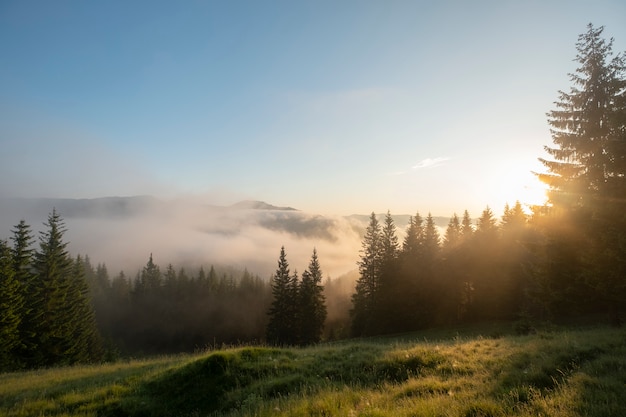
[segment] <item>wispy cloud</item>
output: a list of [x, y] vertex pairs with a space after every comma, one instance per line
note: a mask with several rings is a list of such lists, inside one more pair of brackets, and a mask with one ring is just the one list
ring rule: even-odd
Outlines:
[[411, 167], [411, 170], [415, 170], [425, 168], [429, 168], [439, 166], [443, 164], [444, 162], [449, 160], [451, 158], [443, 157], [437, 157], [435, 158], [426, 158], [419, 162], [415, 165]]
[[443, 165], [443, 164], [451, 158], [448, 157], [437, 157], [433, 158], [426, 158], [420, 161], [408, 169], [402, 171], [398, 171], [390, 173], [390, 175], [402, 175], [418, 170], [422, 169], [431, 168]]

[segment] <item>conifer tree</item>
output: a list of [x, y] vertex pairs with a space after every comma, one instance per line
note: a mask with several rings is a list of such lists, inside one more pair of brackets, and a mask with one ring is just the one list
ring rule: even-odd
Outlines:
[[449, 249], [454, 248], [459, 242], [461, 234], [461, 224], [459, 218], [455, 212], [453, 216], [449, 221], [444, 238], [444, 248]]
[[400, 253], [400, 247], [396, 231], [395, 223], [389, 210], [386, 215], [381, 229], [380, 266], [380, 274], [378, 287], [377, 306], [377, 310], [373, 311], [374, 315], [374, 320], [372, 327], [376, 333], [386, 333], [396, 331], [401, 320], [400, 314], [398, 310], [398, 297], [403, 290], [402, 285], [402, 280], [400, 274], [400, 265], [399, 261]]
[[378, 307], [378, 293], [380, 281], [382, 244], [381, 227], [373, 211], [370, 216], [370, 220], [364, 237], [362, 243], [361, 256], [358, 263], [360, 276], [356, 284], [355, 292], [352, 297], [352, 302], [353, 306], [351, 311], [352, 321], [352, 335], [361, 336], [372, 333], [375, 321], [375, 313]]
[[423, 242], [423, 220], [417, 211], [416, 215], [409, 218], [409, 222], [402, 247], [402, 253], [405, 258], [417, 259], [420, 255]]
[[296, 345], [298, 329], [296, 328], [297, 306], [297, 274], [291, 275], [288, 262], [286, 256], [284, 246], [281, 249], [277, 269], [271, 281], [271, 287], [273, 298], [268, 314], [269, 318], [266, 333], [266, 338], [269, 343], [277, 345]]
[[476, 235], [481, 237], [481, 239], [494, 239], [496, 235], [497, 229], [497, 221], [493, 214], [492, 210], [488, 207], [486, 207], [481, 214], [481, 215], [477, 222]]
[[527, 217], [523, 210], [521, 203], [517, 200], [515, 204], [511, 209], [507, 203], [504, 209], [501, 224], [501, 228], [504, 233], [518, 231], [526, 225], [527, 221]]
[[85, 263], [81, 257], [77, 256], [73, 264], [70, 279], [70, 283], [67, 294], [65, 311], [66, 323], [70, 330], [71, 336], [67, 339], [68, 351], [68, 357], [64, 358], [64, 362], [71, 363], [91, 363], [100, 361], [103, 356], [103, 346], [102, 341], [96, 321], [94, 308], [88, 285], [85, 276]]
[[16, 279], [13, 267], [13, 261], [11, 251], [6, 241], [0, 240], [0, 372], [18, 369], [20, 361], [18, 354], [18, 349], [21, 345], [20, 328], [24, 303], [24, 299], [20, 284]]
[[427, 261], [431, 265], [437, 261], [440, 249], [440, 237], [432, 216], [430, 212], [426, 219], [426, 224], [424, 230], [424, 254]]
[[[595, 295], [598, 308], [608, 309], [614, 323], [619, 323], [626, 290], [626, 252], [624, 243], [626, 239], [626, 202], [624, 198], [626, 194], [626, 62], [623, 54], [613, 55], [613, 40], [603, 39], [603, 27], [597, 28], [589, 24], [586, 32], [578, 36], [576, 61], [579, 65], [573, 73], [568, 74], [572, 85], [569, 92], [560, 91], [555, 110], [549, 111], [548, 116], [554, 147], [545, 146], [545, 150], [552, 159], [539, 158], [549, 172], [538, 175], [549, 187], [548, 198], [551, 205], [548, 222], [543, 222], [547, 254], [546, 262], [563, 262], [560, 268], [545, 267], [542, 277], [545, 281], [541, 288], [558, 288], [563, 292], [567, 291], [574, 307], [589, 306]], [[563, 283], [560, 272], [578, 263], [582, 266]], [[555, 227], [556, 222], [569, 224], [569, 227]], [[544, 294], [546, 299], [553, 299], [557, 294]]]
[[159, 266], [154, 263], [152, 252], [147, 263], [144, 267], [141, 272], [140, 279], [138, 283], [140, 293], [151, 294], [156, 294], [160, 289], [162, 285], [162, 275]]
[[464, 212], [461, 224], [461, 236], [462, 240], [466, 241], [473, 235], [474, 231], [474, 229], [472, 225], [472, 220], [468, 211], [469, 210], [464, 210]]
[[305, 345], [316, 343], [320, 341], [327, 314], [325, 302], [324, 288], [321, 283], [322, 279], [322, 273], [316, 250], [314, 249], [308, 268], [303, 272], [301, 282], [299, 288], [299, 343]]
[[13, 242], [12, 253], [13, 267], [15, 278], [20, 285], [19, 291], [21, 292], [24, 302], [20, 312], [21, 320], [19, 331], [20, 333], [20, 343], [18, 356], [17, 360], [21, 366], [32, 366], [33, 357], [35, 352], [38, 348], [38, 342], [36, 338], [36, 332], [37, 324], [43, 311], [43, 306], [44, 300], [41, 298], [42, 294], [37, 290], [36, 281], [36, 276], [34, 273], [34, 250], [32, 247], [34, 239], [30, 226], [22, 219], [12, 230], [13, 234], [11, 238]]
[[46, 224], [47, 230], [40, 232], [39, 241], [39, 250], [35, 254], [35, 263], [36, 283], [32, 291], [37, 300], [43, 300], [39, 320], [35, 323], [36, 329], [37, 349], [31, 365], [38, 366], [44, 366], [63, 363], [69, 363], [70, 350], [67, 343], [72, 336], [72, 324], [67, 322], [67, 300], [71, 282], [70, 277], [72, 273], [72, 261], [67, 250], [67, 243], [63, 241], [63, 235], [66, 231], [64, 222], [54, 208]]

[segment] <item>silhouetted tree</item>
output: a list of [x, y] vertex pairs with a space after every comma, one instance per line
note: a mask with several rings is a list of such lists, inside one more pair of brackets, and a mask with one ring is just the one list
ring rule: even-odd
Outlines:
[[[626, 292], [626, 251], [623, 246], [626, 239], [626, 219], [623, 214], [626, 210], [626, 87], [626, 66], [623, 54], [612, 55], [613, 40], [606, 41], [602, 36], [604, 27], [596, 28], [589, 24], [586, 32], [580, 35], [576, 44], [578, 68], [568, 76], [573, 85], [569, 92], [560, 91], [555, 110], [548, 113], [554, 147], [544, 147], [553, 160], [539, 159], [549, 171], [538, 176], [550, 187], [548, 195], [552, 207], [548, 214], [553, 222], [566, 222], [583, 237], [572, 256], [580, 258], [584, 267], [575, 271], [568, 284], [570, 292], [584, 294], [584, 297], [573, 300], [577, 307], [586, 304], [608, 309], [614, 323], [618, 323]], [[568, 245], [578, 237], [570, 233], [562, 234], [566, 230], [546, 228], [546, 241], [570, 240], [562, 243]], [[558, 243], [545, 246], [547, 262], [555, 262], [561, 249]], [[558, 281], [559, 268], [545, 268], [545, 281]], [[565, 269], [570, 265], [561, 265]]]
[[351, 311], [352, 323], [352, 333], [356, 336], [360, 336], [372, 334], [376, 319], [375, 314], [378, 309], [379, 288], [382, 262], [382, 244], [381, 227], [373, 211], [370, 216], [370, 221], [366, 230], [362, 243], [361, 256], [358, 263], [360, 278], [357, 280], [355, 292], [352, 297], [353, 306]]
[[299, 340], [300, 344], [306, 345], [319, 342], [321, 338], [322, 332], [326, 318], [327, 312], [325, 303], [324, 288], [321, 283], [322, 279], [322, 273], [316, 250], [314, 249], [308, 268], [303, 273], [298, 293], [299, 303], [298, 307], [299, 313]]
[[445, 232], [444, 241], [444, 247], [449, 250], [459, 244], [461, 233], [461, 224], [459, 219], [456, 213], [454, 213], [449, 222]]
[[271, 284], [273, 299], [268, 313], [269, 317], [269, 322], [267, 326], [266, 336], [268, 343], [279, 345], [294, 345], [297, 341], [298, 332], [296, 319], [298, 310], [297, 301], [297, 274], [291, 275], [286, 257], [284, 246], [282, 246], [278, 262], [278, 267], [272, 279]]

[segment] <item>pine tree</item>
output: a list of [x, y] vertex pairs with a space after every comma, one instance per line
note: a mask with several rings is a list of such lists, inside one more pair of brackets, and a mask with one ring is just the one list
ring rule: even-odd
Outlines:
[[[583, 262], [567, 282], [560, 282], [561, 290], [571, 292], [573, 304], [579, 307], [598, 297], [595, 302], [598, 308], [607, 308], [614, 323], [619, 323], [623, 300], [626, 295], [626, 245], [626, 219], [623, 215], [626, 210], [626, 91], [626, 65], [624, 54], [614, 55], [612, 50], [613, 40], [606, 41], [602, 36], [604, 28], [588, 24], [587, 32], [578, 36], [576, 61], [579, 65], [575, 72], [568, 75], [572, 84], [569, 92], [560, 91], [555, 110], [549, 111], [548, 116], [554, 147], [544, 147], [551, 160], [539, 158], [549, 172], [538, 175], [550, 188], [548, 194], [551, 209], [548, 213], [551, 222], [569, 223], [569, 228], [545, 227], [546, 241], [555, 243], [544, 248], [556, 251], [547, 255], [547, 262], [559, 260], [570, 263], [559, 268], [543, 268], [555, 274], [544, 274], [543, 278], [553, 283], [544, 283], [543, 288], [553, 288], [561, 279], [558, 271], [568, 269], [572, 262]], [[567, 256], [562, 252], [565, 246], [571, 246]], [[548, 299], [555, 296], [546, 294]]]
[[39, 300], [44, 300], [41, 306], [41, 315], [37, 323], [35, 331], [38, 347], [32, 363], [33, 366], [44, 366], [63, 363], [68, 363], [69, 356], [68, 340], [73, 336], [71, 324], [67, 322], [67, 310], [68, 294], [71, 282], [70, 277], [72, 273], [72, 261], [67, 250], [67, 243], [63, 241], [63, 236], [66, 230], [64, 223], [59, 214], [54, 209], [46, 222], [47, 230], [40, 233], [39, 242], [40, 249], [35, 254], [35, 261], [36, 283], [33, 289], [33, 295]]
[[77, 256], [73, 264], [65, 307], [66, 324], [69, 328], [70, 336], [67, 341], [68, 349], [68, 355], [63, 361], [69, 363], [91, 363], [100, 361], [103, 356], [103, 346], [102, 341], [96, 321], [95, 313], [92, 300], [87, 282], [85, 278], [85, 263], [81, 257]]
[[24, 304], [24, 298], [21, 290], [21, 286], [15, 276], [11, 251], [6, 241], [0, 240], [0, 372], [18, 369], [20, 362], [17, 349], [21, 346], [20, 329]]
[[440, 237], [432, 216], [430, 212], [426, 219], [426, 224], [424, 230], [424, 254], [427, 264], [429, 264], [429, 267], [433, 265], [438, 259], [440, 248]]
[[21, 366], [31, 366], [35, 353], [38, 348], [38, 342], [36, 336], [36, 329], [42, 313], [44, 300], [41, 293], [36, 290], [36, 277], [33, 266], [34, 260], [34, 250], [32, 246], [34, 239], [30, 226], [23, 219], [12, 229], [13, 235], [11, 239], [13, 242], [12, 252], [13, 268], [15, 278], [20, 285], [19, 291], [21, 292], [24, 303], [20, 313], [21, 321], [19, 330], [20, 336], [20, 345], [18, 349], [18, 361]]
[[144, 267], [141, 272], [140, 279], [138, 283], [138, 292], [145, 294], [154, 295], [158, 293], [163, 283], [162, 280], [162, 275], [159, 266], [154, 263], [152, 252], [147, 263]]
[[501, 228], [504, 233], [510, 233], [508, 232], [518, 231], [524, 228], [528, 220], [527, 216], [524, 212], [520, 202], [516, 201], [515, 205], [511, 208], [507, 203], [504, 209], [501, 224]]
[[321, 283], [322, 279], [322, 273], [316, 250], [314, 249], [308, 268], [303, 272], [299, 290], [299, 343], [305, 345], [316, 343], [320, 341], [322, 332], [326, 318], [327, 312], [325, 303], [324, 288]]
[[360, 276], [356, 284], [355, 292], [352, 297], [353, 306], [351, 311], [352, 321], [352, 331], [353, 335], [360, 336], [372, 334], [375, 323], [375, 313], [378, 307], [378, 293], [380, 281], [382, 244], [381, 227], [373, 211], [370, 216], [370, 221], [363, 239], [360, 260], [358, 263]]
[[293, 345], [297, 343], [298, 329], [296, 328], [297, 306], [297, 274], [290, 275], [289, 264], [286, 258], [284, 246], [282, 246], [278, 262], [278, 267], [271, 281], [271, 287], [273, 298], [268, 314], [269, 318], [266, 333], [266, 338], [269, 343], [277, 345]]
[[386, 214], [381, 230], [380, 261], [381, 262], [377, 301], [377, 310], [373, 311], [375, 319], [373, 323], [373, 330], [376, 334], [393, 332], [397, 330], [401, 320], [398, 308], [398, 297], [402, 290], [402, 280], [400, 274], [400, 265], [399, 261], [400, 253], [400, 247], [396, 232], [396, 228], [395, 223], [389, 211]]
[[539, 159], [548, 168], [549, 172], [539, 177], [550, 186], [549, 199], [554, 206], [570, 209], [594, 207], [597, 197], [622, 198], [624, 194], [624, 157], [625, 135], [624, 98], [626, 86], [624, 56], [619, 54], [611, 59], [613, 40], [607, 41], [602, 37], [603, 27], [595, 28], [589, 23], [587, 32], [579, 36], [576, 46], [577, 52], [576, 60], [580, 66], [569, 76], [573, 85], [569, 93], [559, 90], [559, 101], [555, 102], [557, 109], [548, 113], [554, 147], [545, 146], [545, 150], [554, 160]]
[[408, 258], [417, 259], [420, 255], [423, 242], [423, 221], [418, 211], [415, 216], [409, 218], [409, 223], [403, 243], [402, 248], [403, 257]]
[[461, 224], [461, 238], [463, 241], [467, 241], [473, 234], [474, 233], [474, 229], [472, 225], [472, 220], [468, 211], [469, 210], [464, 210], [464, 212]]
[[449, 249], [454, 248], [459, 242], [461, 235], [461, 224], [459, 218], [455, 212], [453, 216], [449, 221], [444, 238], [444, 248]]
[[492, 210], [488, 207], [486, 207], [481, 214], [481, 215], [477, 222], [476, 235], [485, 240], [494, 239], [496, 235], [497, 231], [497, 221], [493, 214]]

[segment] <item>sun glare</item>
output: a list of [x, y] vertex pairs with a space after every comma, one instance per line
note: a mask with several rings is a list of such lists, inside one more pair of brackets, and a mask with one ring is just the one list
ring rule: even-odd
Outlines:
[[535, 175], [530, 172], [525, 172], [521, 175], [515, 176], [507, 175], [496, 179], [496, 186], [494, 191], [497, 195], [498, 200], [504, 204], [508, 203], [511, 207], [517, 200], [521, 203], [525, 210], [529, 213], [532, 206], [541, 205], [545, 204], [547, 200], [547, 187]]

